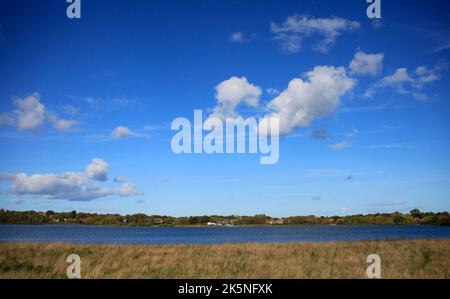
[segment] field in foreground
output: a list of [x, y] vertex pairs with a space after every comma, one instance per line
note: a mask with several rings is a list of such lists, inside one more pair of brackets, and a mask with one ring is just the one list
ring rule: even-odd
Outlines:
[[420, 240], [374, 241], [334, 243], [278, 244], [236, 244], [214, 245], [166, 245], [156, 246], [134, 245], [80, 245], [53, 243], [45, 244], [0, 243], [0, 278], [66, 278], [66, 257], [73, 252], [81, 257], [81, 278], [366, 278], [365, 271], [369, 264], [366, 261], [368, 254], [378, 254], [381, 259], [382, 278], [450, 278], [450, 239], [443, 240]]

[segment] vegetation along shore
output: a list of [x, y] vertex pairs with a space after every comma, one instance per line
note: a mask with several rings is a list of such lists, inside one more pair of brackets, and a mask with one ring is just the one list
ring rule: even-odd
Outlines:
[[54, 243], [41, 244], [19, 243], [0, 243], [0, 278], [66, 278], [67, 256], [71, 254], [79, 254], [81, 261], [81, 278], [267, 278], [366, 278], [367, 258], [369, 254], [379, 254], [381, 261], [381, 278], [450, 278], [450, 238], [440, 240], [414, 240], [372, 241], [329, 243], [263, 244], [184, 245], [81, 245]]
[[264, 215], [246, 216], [235, 215], [225, 216], [201, 216], [179, 217], [139, 214], [128, 215], [110, 214], [99, 214], [85, 213], [73, 211], [69, 212], [55, 212], [50, 210], [45, 212], [27, 211], [9, 211], [0, 209], [0, 224], [64, 224], [99, 225], [128, 226], [196, 226], [241, 225], [435, 225], [450, 226], [450, 216], [448, 212], [441, 212], [437, 213], [429, 212], [422, 212], [417, 209], [412, 210], [408, 213], [403, 213], [396, 212], [392, 213], [343, 216], [314, 216], [314, 215], [279, 218]]

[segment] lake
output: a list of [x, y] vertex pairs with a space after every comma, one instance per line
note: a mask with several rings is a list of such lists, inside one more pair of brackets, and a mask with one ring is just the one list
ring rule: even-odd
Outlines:
[[292, 226], [246, 227], [129, 227], [58, 225], [0, 225], [0, 241], [9, 242], [60, 242], [83, 243], [132, 244], [209, 244], [232, 243], [280, 243], [303, 242], [322, 242], [368, 240], [383, 240], [387, 239], [450, 238], [450, 227], [428, 226]]

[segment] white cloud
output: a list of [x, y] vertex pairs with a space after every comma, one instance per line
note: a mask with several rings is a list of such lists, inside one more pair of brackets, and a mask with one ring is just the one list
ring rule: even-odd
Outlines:
[[119, 139], [120, 138], [124, 138], [133, 136], [133, 132], [128, 128], [123, 126], [118, 126], [112, 131], [111, 135], [115, 138]]
[[122, 185], [120, 188], [116, 189], [115, 193], [121, 196], [129, 196], [138, 195], [142, 194], [138, 192], [137, 188], [134, 184], [122, 177], [116, 177], [113, 182], [122, 183]]
[[55, 114], [47, 111], [45, 105], [41, 103], [39, 93], [36, 92], [23, 99], [19, 98], [15, 99], [13, 103], [15, 109], [11, 112], [0, 114], [0, 126], [5, 125], [10, 125], [16, 127], [16, 129], [23, 131], [37, 131], [44, 125], [46, 120], [50, 122], [53, 126], [53, 127], [59, 131], [66, 131], [71, 129], [79, 122], [72, 120], [68, 120], [60, 118]]
[[396, 93], [403, 94], [408, 94], [420, 100], [425, 100], [428, 96], [421, 91], [424, 87], [426, 85], [441, 79], [442, 77], [441, 73], [447, 68], [447, 63], [440, 63], [429, 69], [427, 66], [418, 66], [413, 73], [409, 72], [407, 68], [397, 68], [393, 74], [384, 77], [380, 80], [372, 85], [365, 93], [364, 96], [370, 98], [377, 92], [385, 88], [392, 88]]
[[379, 80], [379, 86], [383, 87], [388, 86], [400, 85], [407, 82], [412, 82], [413, 80], [409, 75], [407, 69], [408, 68], [398, 68], [392, 75], [384, 77], [380, 82]]
[[18, 173], [12, 184], [12, 191], [18, 195], [33, 195], [49, 199], [62, 199], [79, 201], [90, 200], [96, 198], [107, 196], [108, 192], [105, 190], [97, 187], [89, 186], [86, 184], [88, 180], [84, 173], [71, 172], [67, 172], [62, 174], [36, 174], [28, 176], [26, 173]]
[[249, 83], [246, 77], [231, 77], [231, 78], [222, 82], [216, 86], [216, 92], [217, 106], [214, 108], [211, 116], [221, 118], [232, 117], [236, 116], [236, 107], [241, 104], [245, 104], [249, 106], [256, 107], [258, 106], [259, 99], [262, 93], [261, 88]]
[[381, 73], [383, 65], [384, 53], [374, 54], [367, 54], [361, 51], [355, 53], [354, 59], [351, 62], [349, 67], [351, 71], [351, 74], [358, 75], [366, 75], [375, 76]]
[[37, 174], [29, 175], [25, 173], [12, 174], [8, 173], [0, 173], [0, 181], [11, 181], [11, 189], [13, 194], [19, 196], [31, 196], [48, 199], [57, 199], [73, 201], [89, 201], [95, 199], [113, 195], [126, 196], [138, 195], [140, 194], [134, 184], [124, 179], [120, 181], [122, 183], [122, 187], [116, 190], [111, 190], [98, 185], [93, 185], [89, 179], [102, 181], [106, 180], [107, 163], [100, 159], [93, 159], [93, 162], [86, 168], [86, 172], [66, 172], [59, 174]]
[[235, 32], [230, 35], [230, 42], [235, 43], [244, 43], [246, 40], [243, 33], [241, 32]]
[[331, 149], [336, 150], [341, 150], [351, 147], [351, 144], [346, 141], [342, 141], [342, 142], [330, 145]]
[[32, 94], [24, 99], [19, 98], [14, 101], [14, 105], [16, 108], [13, 113], [14, 115], [14, 120], [16, 127], [20, 130], [36, 130], [40, 128], [44, 122], [45, 118], [45, 107], [40, 101], [40, 96], [37, 92]]
[[320, 42], [314, 46], [314, 50], [321, 52], [327, 52], [341, 34], [348, 31], [353, 31], [360, 28], [360, 23], [337, 17], [325, 18], [318, 18], [301, 15], [294, 15], [288, 17], [285, 22], [281, 24], [271, 23], [271, 30], [274, 35], [274, 39], [278, 41], [283, 50], [289, 53], [295, 53], [300, 51], [302, 47], [302, 43], [305, 38], [317, 35], [321, 37]]
[[295, 128], [308, 126], [314, 120], [328, 115], [336, 110], [340, 103], [341, 98], [354, 87], [356, 81], [348, 77], [344, 67], [318, 66], [306, 74], [307, 81], [297, 78], [290, 81], [287, 88], [278, 96], [268, 103], [267, 108], [273, 111], [268, 117], [275, 117], [279, 118], [280, 124], [280, 134], [286, 134], [292, 132]]
[[104, 161], [102, 159], [94, 158], [91, 163], [87, 166], [85, 170], [88, 177], [91, 179], [99, 181], [106, 181], [107, 179], [108, 172], [109, 168], [108, 164]]
[[78, 122], [74, 120], [68, 120], [60, 118], [57, 115], [49, 113], [48, 115], [47, 113], [47, 117], [52, 124], [53, 124], [54, 128], [58, 130], [59, 131], [67, 131], [72, 129]]

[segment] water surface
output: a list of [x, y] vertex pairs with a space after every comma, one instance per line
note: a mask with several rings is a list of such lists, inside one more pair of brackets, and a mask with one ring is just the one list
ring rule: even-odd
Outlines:
[[428, 226], [292, 226], [248, 227], [125, 227], [99, 226], [52, 225], [0, 225], [0, 241], [11, 242], [51, 242], [129, 244], [209, 244], [232, 243], [279, 243], [302, 242], [322, 242], [368, 240], [382, 240], [387, 239], [450, 238], [450, 227]]

